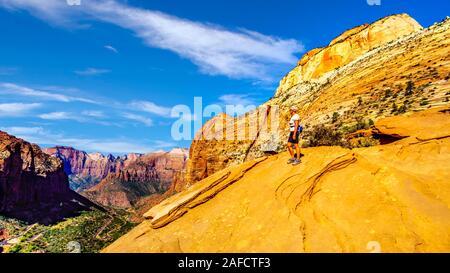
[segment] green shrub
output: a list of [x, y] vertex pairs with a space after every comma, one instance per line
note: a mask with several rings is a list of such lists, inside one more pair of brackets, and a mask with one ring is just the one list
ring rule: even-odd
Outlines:
[[342, 134], [334, 128], [327, 127], [323, 125], [316, 125], [310, 130], [305, 133], [305, 138], [307, 141], [307, 147], [328, 146], [346, 146], [345, 142], [342, 138]]
[[369, 147], [379, 145], [380, 143], [380, 141], [371, 137], [358, 137], [360, 138], [352, 139], [351, 139], [349, 144], [351, 148]]
[[358, 105], [362, 105], [363, 101], [361, 97], [358, 97]]
[[408, 81], [407, 84], [405, 91], [406, 91], [405, 94], [407, 96], [409, 96], [413, 94], [415, 87], [414, 83], [412, 81]]
[[357, 120], [356, 129], [359, 130], [367, 129], [369, 126], [363, 118], [358, 118]]
[[396, 103], [394, 102], [392, 106], [391, 114], [392, 113], [396, 113], [398, 111], [398, 107]]
[[403, 106], [399, 107], [397, 113], [399, 114], [404, 113], [408, 110], [407, 109], [406, 105], [401, 105]]
[[357, 131], [357, 127], [356, 124], [354, 125], [345, 125], [341, 127], [340, 131], [345, 134], [349, 134]]
[[385, 92], [384, 97], [387, 98], [388, 98], [392, 96], [392, 92], [391, 89], [389, 89], [385, 90]]
[[22, 250], [22, 246], [21, 244], [17, 244], [13, 246], [7, 251], [10, 253], [18, 253]]
[[337, 122], [340, 116], [339, 113], [335, 112], [334, 111], [332, 118], [332, 122], [333, 124]]

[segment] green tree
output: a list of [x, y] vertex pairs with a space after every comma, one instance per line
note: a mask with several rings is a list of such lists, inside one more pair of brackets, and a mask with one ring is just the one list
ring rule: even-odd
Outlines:
[[392, 113], [396, 113], [398, 111], [398, 107], [396, 103], [394, 102], [392, 106], [391, 114]]
[[340, 116], [339, 113], [335, 112], [334, 111], [332, 118], [332, 122], [333, 124], [337, 122]]
[[392, 96], [392, 92], [391, 89], [389, 89], [385, 90], [385, 92], [384, 97], [387, 98], [391, 96]]
[[408, 110], [407, 109], [406, 105], [403, 105], [399, 107], [397, 113], [399, 114], [404, 113]]
[[408, 96], [412, 95], [415, 88], [414, 82], [410, 81], [407, 82], [407, 83], [405, 95]]

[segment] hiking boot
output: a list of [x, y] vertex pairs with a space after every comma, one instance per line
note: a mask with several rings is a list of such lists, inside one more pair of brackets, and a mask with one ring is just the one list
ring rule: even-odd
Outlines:
[[295, 159], [294, 160], [292, 163], [292, 165], [295, 165], [293, 166], [300, 164], [301, 162], [301, 160]]
[[290, 164], [294, 162], [295, 160], [295, 158], [290, 158], [287, 162], [287, 164]]

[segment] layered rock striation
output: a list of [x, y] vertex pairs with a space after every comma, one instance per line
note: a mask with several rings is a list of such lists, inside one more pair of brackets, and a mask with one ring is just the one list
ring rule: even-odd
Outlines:
[[371, 24], [365, 24], [346, 31], [339, 36], [332, 40], [328, 46], [314, 49], [304, 55], [299, 61], [296, 67], [285, 76], [281, 81], [275, 95], [279, 95], [296, 85], [302, 82], [316, 79], [333, 70], [349, 63], [369, 51], [401, 37], [418, 31], [422, 29], [421, 25], [407, 14], [399, 14], [384, 18]]
[[112, 155], [105, 156], [99, 153], [92, 153], [90, 154], [70, 147], [62, 146], [57, 146], [55, 147], [42, 149], [44, 152], [62, 160], [64, 164], [64, 169], [70, 180], [70, 185], [73, 190], [81, 191], [93, 186], [102, 180], [109, 174], [115, 172], [123, 167], [128, 159], [134, 160], [140, 156], [139, 154], [129, 154], [131, 155], [116, 158]]
[[[317, 125], [332, 126], [332, 130], [346, 135], [362, 123], [369, 124], [386, 117], [406, 114], [449, 104], [450, 98], [450, 64], [450, 56], [447, 51], [450, 46], [450, 19], [424, 29], [413, 19], [404, 14], [387, 17], [369, 25], [364, 25], [348, 31], [332, 41], [329, 46], [309, 52], [299, 62], [298, 66], [282, 81], [274, 97], [262, 105], [255, 111], [239, 117], [218, 116], [207, 122], [197, 134], [190, 148], [190, 158], [183, 182], [178, 184], [180, 188], [186, 188], [224, 168], [263, 156], [266, 150], [277, 152], [284, 151], [288, 132], [289, 108], [294, 105], [298, 106], [302, 124], [305, 128], [305, 135], [314, 130]], [[245, 138], [238, 137], [255, 129], [255, 119], [251, 116], [257, 112], [259, 126], [272, 128], [268, 130], [259, 130]], [[224, 131], [233, 137], [223, 138]], [[270, 126], [275, 119], [277, 126]]]
[[187, 150], [178, 148], [168, 152], [160, 152], [147, 154], [124, 161], [123, 167], [119, 168], [114, 172], [109, 173], [100, 183], [89, 189], [83, 192], [83, 195], [103, 205], [108, 206], [127, 208], [136, 206], [140, 199], [146, 197], [153, 195], [159, 195], [163, 194], [169, 190], [177, 176], [184, 170], [187, 158]]
[[444, 107], [411, 114], [380, 119], [373, 127], [375, 133], [398, 138], [389, 144], [351, 150], [339, 147], [319, 147], [303, 149], [302, 165], [296, 166], [287, 165], [288, 153], [251, 160], [243, 164], [226, 168], [195, 184], [187, 190], [173, 196], [154, 207], [145, 214], [146, 220], [127, 234], [106, 248], [104, 252], [302, 252], [448, 252], [450, 248], [450, 148], [450, 108]]

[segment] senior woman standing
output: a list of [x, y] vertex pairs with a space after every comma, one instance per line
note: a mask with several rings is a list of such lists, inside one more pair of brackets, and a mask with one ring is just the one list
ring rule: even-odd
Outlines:
[[298, 109], [295, 105], [290, 108], [291, 119], [290, 117], [289, 126], [290, 130], [288, 142], [287, 147], [291, 157], [287, 162], [288, 164], [297, 165], [301, 163], [300, 157], [301, 153], [299, 145], [299, 136], [302, 131], [302, 127], [300, 124], [300, 117], [298, 114]]

